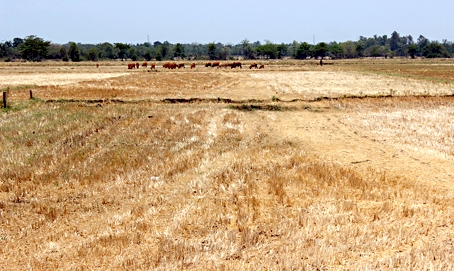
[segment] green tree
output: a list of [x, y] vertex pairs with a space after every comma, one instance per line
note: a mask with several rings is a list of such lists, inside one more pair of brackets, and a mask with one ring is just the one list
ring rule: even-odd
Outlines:
[[321, 42], [316, 45], [315, 44], [314, 51], [314, 57], [321, 57], [322, 59], [327, 55], [325, 54], [329, 51], [328, 46], [325, 42]]
[[266, 58], [272, 59], [276, 59], [278, 54], [277, 46], [269, 41], [266, 41], [266, 44], [258, 46], [256, 49], [258, 55], [262, 56]]
[[20, 38], [14, 38], [13, 41], [13, 47], [19, 47], [23, 42], [24, 44], [24, 39]]
[[343, 50], [340, 44], [336, 42], [332, 42], [329, 47], [329, 51], [333, 58], [337, 59], [342, 58]]
[[126, 56], [127, 51], [130, 47], [130, 45], [123, 43], [116, 43], [114, 44], [118, 51], [118, 56], [123, 62]]
[[287, 55], [288, 51], [288, 47], [284, 43], [280, 43], [282, 44], [277, 45], [277, 58], [280, 59], [281, 59]]
[[450, 56], [449, 52], [446, 49], [441, 43], [437, 42], [431, 42], [424, 47], [422, 53], [424, 57], [431, 58], [449, 58]]
[[245, 59], [254, 59], [256, 58], [254, 49], [253, 48], [248, 39], [244, 39], [242, 42], [242, 46], [243, 54]]
[[418, 46], [415, 44], [411, 44], [410, 46], [409, 44], [407, 51], [408, 49], [408, 53], [412, 59], [415, 59], [416, 54], [418, 51]]
[[376, 45], [371, 48], [370, 56], [375, 58], [381, 56], [380, 46], [378, 45]]
[[93, 61], [98, 61], [99, 57], [99, 50], [95, 47], [93, 47], [89, 49], [88, 54], [88, 60]]
[[40, 61], [47, 56], [49, 48], [50, 42], [51, 41], [45, 41], [41, 38], [38, 37], [34, 35], [30, 35], [32, 36], [27, 36], [24, 40], [24, 42], [19, 45], [20, 49], [21, 57], [24, 59], [32, 61]]
[[216, 50], [217, 48], [215, 43], [213, 42], [212, 42], [208, 44], [207, 48], [208, 52], [208, 56], [210, 60], [212, 60], [216, 59]]
[[176, 58], [180, 58], [182, 59], [186, 57], [184, 51], [184, 49], [181, 43], [177, 43], [175, 46], [174, 51], [174, 57]]
[[152, 57], [151, 51], [147, 51], [144, 55], [145, 60], [149, 61], [153, 58]]
[[399, 32], [398, 34], [395, 30], [391, 35], [390, 46], [391, 51], [397, 51], [395, 50], [399, 49], [399, 45], [400, 37]]
[[137, 61], [138, 58], [136, 50], [134, 47], [131, 47], [128, 51], [129, 59], [130, 57], [132, 61]]
[[70, 46], [68, 50], [68, 55], [70, 60], [74, 62], [79, 62], [80, 60], [80, 51], [78, 45], [74, 42], [70, 42]]
[[306, 42], [302, 42], [297, 49], [295, 57], [297, 59], [305, 59], [308, 57], [312, 57], [312, 46]]
[[362, 42], [358, 42], [356, 45], [355, 49], [357, 54], [357, 56], [362, 57], [363, 57], [365, 48], [363, 43]]
[[99, 58], [115, 59], [117, 56], [117, 52], [115, 47], [111, 44], [107, 42], [98, 45], [99, 51]]
[[230, 48], [226, 46], [225, 46], [219, 50], [218, 57], [218, 59], [225, 60], [227, 60], [229, 58], [230, 54]]

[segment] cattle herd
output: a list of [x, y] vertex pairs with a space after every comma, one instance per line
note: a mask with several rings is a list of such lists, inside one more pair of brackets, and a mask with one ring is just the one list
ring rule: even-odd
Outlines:
[[[206, 62], [204, 67], [210, 67], [215, 68], [213, 67], [222, 68], [232, 68], [230, 69], [237, 68], [237, 67], [242, 68], [242, 63], [240, 62], [225, 63], [217, 62]], [[172, 69], [176, 69], [185, 68], [185, 63], [167, 62], [162, 65], [163, 68]], [[249, 68], [252, 69], [252, 68], [259, 69], [264, 69], [264, 65], [263, 64], [259, 65], [258, 64], [254, 62], [254, 63], [250, 64]], [[136, 62], [138, 63], [129, 63], [128, 65], [128, 69], [137, 69], [140, 67], [140, 63]], [[156, 70], [156, 66], [155, 62], [150, 64], [150, 69], [155, 70]], [[145, 68], [147, 68], [149, 64], [147, 62], [143, 62], [141, 66]], [[196, 66], [196, 64], [191, 62], [190, 69], [194, 69]], [[97, 63], [97, 67], [99, 66]]]

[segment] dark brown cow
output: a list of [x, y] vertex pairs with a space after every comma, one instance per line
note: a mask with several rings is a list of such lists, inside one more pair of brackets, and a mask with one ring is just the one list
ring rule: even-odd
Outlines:
[[137, 69], [138, 69], [140, 65], [137, 61], [137, 63], [135, 63]]
[[169, 69], [176, 69], [178, 67], [177, 63], [173, 62], [175, 63], [171, 63], [169, 66]]
[[206, 62], [205, 65], [205, 67], [211, 67], [212, 65], [212, 63], [210, 62]]
[[233, 62], [231, 68], [235, 68], [238, 67], [242, 68], [242, 66], [241, 62]]
[[264, 65], [262, 63], [259, 67], [259, 69], [264, 69]]
[[143, 62], [142, 64], [143, 65], [141, 66], [146, 68], [148, 65], [148, 63], [147, 62]]
[[99, 63], [96, 63], [96, 67], [99, 68]]
[[128, 65], [128, 69], [133, 69], [137, 66], [133, 63], [129, 63]]
[[163, 64], [163, 68], [170, 68], [170, 64], [171, 63], [167, 62]]
[[254, 68], [257, 69], [258, 68], [257, 63], [254, 63], [250, 64], [250, 68], [249, 66], [250, 69]]
[[156, 67], [155, 63], [151, 63], [150, 65], [150, 69], [156, 69]]
[[212, 67], [219, 67], [220, 63], [221, 62], [213, 62], [211, 66]]
[[185, 64], [183, 63], [179, 63], [178, 65], [178, 69], [183, 68], [185, 68]]
[[195, 63], [191, 63], [190, 69], [192, 69], [196, 67], [196, 64]]

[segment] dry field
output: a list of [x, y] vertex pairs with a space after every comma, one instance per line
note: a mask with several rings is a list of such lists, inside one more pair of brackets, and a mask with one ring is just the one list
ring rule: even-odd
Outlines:
[[[408, 270], [454, 270], [454, 120], [454, 60], [378, 60], [330, 61], [333, 65], [317, 66], [315, 62], [278, 61], [265, 63], [265, 70], [204, 68], [200, 62], [196, 69], [164, 70], [159, 63], [157, 72], [145, 69], [129, 70], [119, 62], [105, 62], [97, 69], [93, 63], [0, 63], [0, 90], [8, 92], [8, 108], [0, 110], [0, 270]], [[28, 99], [31, 88], [35, 99]]]

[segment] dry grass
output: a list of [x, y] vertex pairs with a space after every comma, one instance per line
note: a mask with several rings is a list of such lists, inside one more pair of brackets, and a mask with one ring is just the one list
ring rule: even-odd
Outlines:
[[[452, 114], [449, 98], [419, 98], [343, 100], [314, 103], [294, 103], [290, 111], [259, 110], [283, 105], [275, 101], [251, 107], [251, 111], [216, 103], [171, 104], [145, 101], [133, 103], [104, 102], [100, 103], [26, 101], [16, 89], [12, 109], [2, 110], [0, 129], [0, 269], [141, 270], [346, 270], [402, 270], [453, 270], [453, 222], [451, 178], [438, 183], [406, 177], [421, 171], [436, 172], [422, 164], [423, 169], [397, 162], [395, 171], [364, 161], [384, 159], [369, 150], [376, 148], [389, 153], [396, 148], [408, 152], [402, 159], [411, 159], [415, 149], [422, 161], [436, 157], [449, 163], [452, 155], [452, 127], [446, 119]], [[120, 97], [141, 101], [147, 91], [158, 97], [185, 95], [176, 92], [180, 85], [192, 97], [207, 97], [221, 88], [227, 92], [224, 97], [238, 99], [250, 97], [246, 86], [262, 87], [257, 71], [211, 71], [201, 70], [194, 72], [135, 72], [130, 75], [60, 86], [44, 86], [38, 90], [68, 98], [108, 98], [115, 83]], [[276, 78], [270, 82], [289, 76], [296, 79], [295, 70], [284, 71], [276, 64]], [[271, 98], [272, 91], [263, 90], [252, 97]], [[280, 91], [285, 92], [300, 83], [296, 83]], [[349, 76], [347, 70], [338, 73]], [[307, 77], [307, 84], [315, 84]]]

